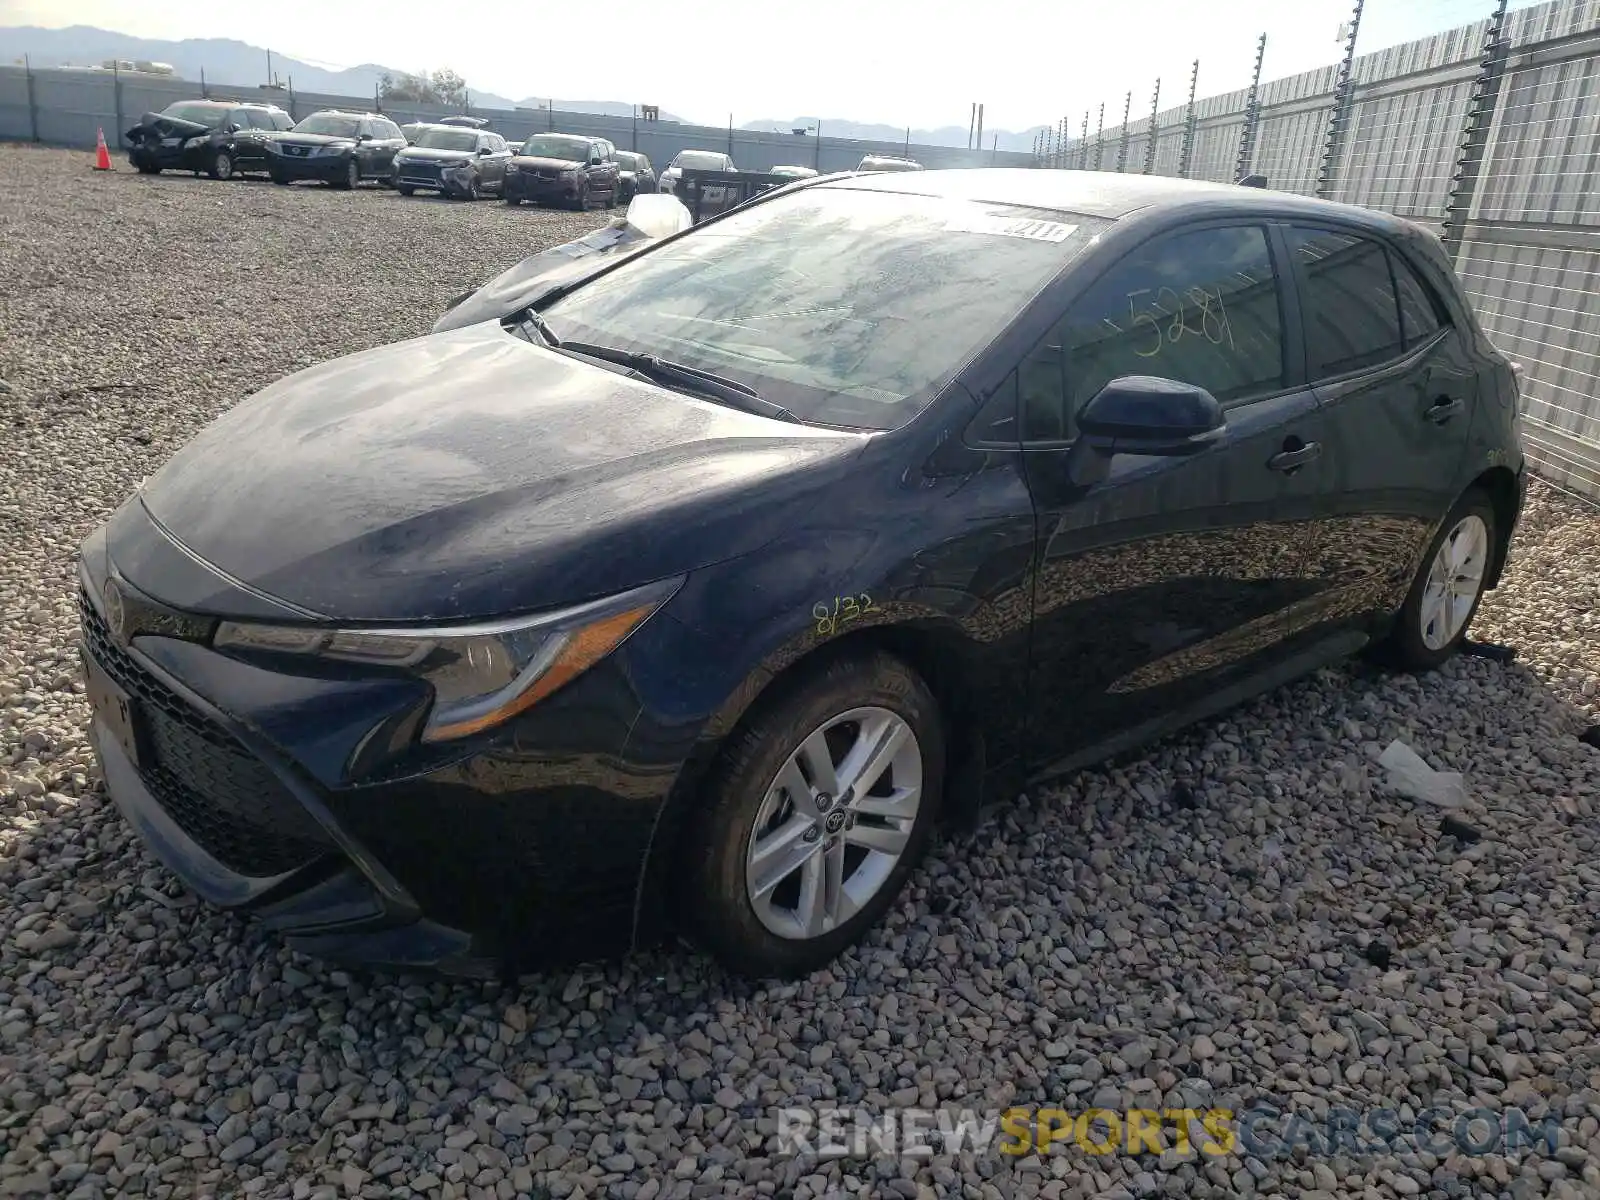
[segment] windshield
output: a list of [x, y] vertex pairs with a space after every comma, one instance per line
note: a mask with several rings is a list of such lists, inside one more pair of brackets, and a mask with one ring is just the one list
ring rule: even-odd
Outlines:
[[725, 156], [714, 152], [696, 151], [682, 151], [674, 159], [672, 165], [681, 169], [702, 170], [724, 170], [728, 164]]
[[618, 151], [616, 157], [622, 169], [630, 171], [637, 171], [641, 169], [643, 160], [640, 156], [630, 152]]
[[455, 151], [472, 152], [478, 147], [478, 134], [474, 131], [466, 129], [446, 127], [431, 127], [419, 131], [412, 144], [419, 147]]
[[567, 161], [587, 162], [591, 144], [580, 138], [558, 135], [533, 135], [523, 143], [520, 154], [531, 157], [541, 157]]
[[205, 102], [180, 102], [168, 106], [161, 115], [214, 128], [220, 126], [227, 110]]
[[360, 124], [359, 118], [344, 115], [327, 113], [318, 113], [307, 117], [295, 126], [293, 131], [297, 133], [353, 138], [358, 135]]
[[744, 208], [630, 261], [544, 309], [555, 336], [658, 356], [735, 379], [810, 423], [887, 430], [909, 421], [974, 353], [982, 349], [1107, 222], [1100, 218], [1047, 214], [1002, 205], [838, 188], [815, 188]]

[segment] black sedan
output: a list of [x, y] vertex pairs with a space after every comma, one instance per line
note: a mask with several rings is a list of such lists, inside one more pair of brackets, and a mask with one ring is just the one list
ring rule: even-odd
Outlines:
[[274, 183], [283, 184], [309, 179], [348, 189], [370, 178], [389, 183], [395, 156], [407, 143], [398, 126], [382, 115], [328, 110], [309, 115], [269, 145], [269, 171]]
[[615, 157], [620, 170], [619, 181], [619, 200], [625, 204], [638, 194], [654, 194], [657, 190], [657, 177], [647, 156], [641, 153], [617, 150]]
[[273, 384], [204, 430], [81, 546], [82, 615], [94, 742], [111, 795], [151, 849], [207, 901], [254, 913], [305, 951], [343, 958], [505, 972], [623, 949], [677, 929], [742, 973], [791, 975], [816, 968], [869, 932], [898, 894], [942, 817], [968, 819], [977, 803], [1152, 739], [1368, 646], [1417, 671], [1455, 653], [1484, 591], [1498, 583], [1523, 497], [1516, 373], [1483, 334], [1435, 237], [1402, 220], [1279, 193], [1140, 176], [986, 169], [802, 180], [626, 257], [594, 255], [532, 298], [515, 292], [483, 321], [318, 365]]
[[226, 180], [239, 173], [266, 171], [271, 142], [294, 125], [287, 112], [272, 105], [235, 103], [206, 100], [177, 101], [158, 113], [145, 113], [140, 122], [125, 132], [129, 161], [140, 173], [155, 174], [171, 169], [210, 174], [213, 179]]

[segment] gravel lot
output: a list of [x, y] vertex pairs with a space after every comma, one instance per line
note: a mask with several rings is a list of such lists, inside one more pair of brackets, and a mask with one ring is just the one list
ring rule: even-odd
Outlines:
[[[531, 982], [514, 996], [494, 985], [350, 975], [295, 957], [241, 921], [198, 907], [134, 841], [98, 787], [75, 660], [74, 547], [84, 534], [214, 413], [274, 378], [311, 362], [423, 332], [448, 298], [539, 246], [571, 238], [604, 218], [241, 182], [90, 174], [89, 155], [0, 145], [0, 523], [0, 1194], [333, 1196], [1048, 1195], [1595, 1195], [1600, 1192], [1600, 872], [1596, 826], [1600, 755], [1573, 735], [1596, 719], [1600, 668], [1600, 515], [1538, 488], [1506, 583], [1486, 604], [1477, 632], [1518, 648], [1515, 665], [1465, 657], [1426, 681], [1355, 668], [1329, 671], [1113, 769], [1088, 773], [992, 816], [969, 844], [938, 853], [871, 944], [807, 983], [763, 990], [731, 984], [686, 951]], [[812, 1101], [866, 1105], [1242, 1107], [1261, 1096], [1298, 1108], [1506, 1105], [1565, 1118], [1556, 1155], [1335, 1157], [1303, 1162], [941, 1156], [920, 1165], [788, 1158], [771, 1152], [774, 1106]], [[1439, 833], [1440, 811], [1390, 793], [1370, 759], [1396, 735], [1467, 781], [1481, 841], [1466, 847]]]

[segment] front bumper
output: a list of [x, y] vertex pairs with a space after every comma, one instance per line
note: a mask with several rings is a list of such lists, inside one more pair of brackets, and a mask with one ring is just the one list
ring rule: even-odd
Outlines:
[[431, 165], [418, 165], [397, 162], [392, 171], [391, 180], [393, 186], [435, 191], [447, 195], [467, 195], [470, 171], [464, 172], [459, 168], [450, 167], [438, 168]]
[[545, 178], [526, 172], [508, 173], [504, 183], [504, 196], [509, 199], [516, 199], [533, 203], [570, 203], [577, 199], [580, 180], [571, 177]]
[[346, 177], [350, 157], [346, 154], [302, 157], [281, 152], [274, 152], [269, 155], [269, 169], [273, 177], [296, 181], [342, 182]]
[[[633, 946], [639, 926], [638, 893], [658, 816], [676, 773], [676, 763], [626, 753], [634, 729], [643, 727], [643, 745], [660, 747], [620, 664], [601, 664], [492, 736], [415, 766], [404, 754], [374, 766], [373, 743], [406, 741], [381, 715], [395, 697], [351, 680], [287, 675], [233, 659], [197, 642], [143, 632], [119, 640], [103, 609], [104, 574], [92, 569], [93, 540], [86, 544], [80, 598], [85, 659], [129, 700], [130, 724], [102, 704], [93, 715], [90, 736], [112, 799], [157, 857], [205, 901], [253, 916], [307, 953], [339, 961], [467, 975], [507, 974], [621, 953]], [[121, 594], [148, 600], [120, 578]]]
[[186, 149], [181, 145], [169, 147], [156, 143], [147, 142], [128, 147], [128, 160], [131, 165], [152, 164], [166, 170], [203, 171], [207, 169], [213, 149], [209, 144], [192, 149]]

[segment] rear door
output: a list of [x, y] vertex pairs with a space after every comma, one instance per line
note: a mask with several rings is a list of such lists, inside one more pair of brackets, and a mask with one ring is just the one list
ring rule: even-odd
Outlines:
[[395, 155], [406, 143], [398, 127], [391, 121], [385, 118], [376, 118], [372, 122], [375, 140], [372, 146], [372, 164], [375, 174], [386, 176], [392, 172], [393, 160]]
[[[1265, 223], [1212, 223], [1158, 235], [1123, 258], [1084, 292], [1018, 367], [1018, 385], [1027, 477], [1039, 514], [1031, 683], [1032, 740], [1041, 767], [1101, 751], [1113, 739], [1141, 740], [1162, 723], [1194, 718], [1304, 669], [1286, 654], [1287, 616], [1314, 589], [1308, 543], [1324, 484], [1317, 403], [1301, 377], [1299, 331], [1281, 248]], [[1071, 486], [1065, 470], [1079, 409], [1110, 379], [1148, 374], [1203, 386], [1224, 406], [1227, 432], [1223, 441], [1189, 458], [1115, 456], [1107, 479], [1085, 490]]]
[[506, 162], [512, 157], [503, 138], [496, 134], [485, 133], [479, 135], [480, 169], [480, 179], [486, 190], [497, 193], [503, 190]]
[[1324, 626], [1374, 627], [1400, 606], [1428, 541], [1463, 489], [1473, 411], [1478, 401], [1477, 377], [1467, 343], [1451, 323], [1447, 309], [1398, 248], [1363, 230], [1297, 222], [1284, 228], [1304, 312], [1307, 370], [1325, 418], [1329, 496], [1314, 549], [1320, 596], [1312, 618]]

